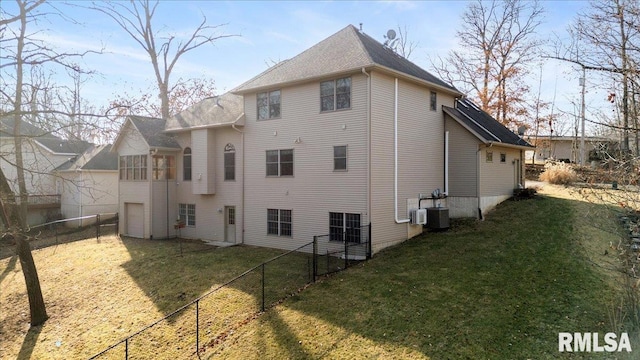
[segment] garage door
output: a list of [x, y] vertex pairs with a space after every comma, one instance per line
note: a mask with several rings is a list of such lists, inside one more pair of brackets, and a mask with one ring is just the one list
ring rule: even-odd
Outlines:
[[137, 203], [126, 203], [125, 206], [127, 219], [126, 226], [126, 235], [133, 237], [144, 238], [144, 209], [143, 204]]

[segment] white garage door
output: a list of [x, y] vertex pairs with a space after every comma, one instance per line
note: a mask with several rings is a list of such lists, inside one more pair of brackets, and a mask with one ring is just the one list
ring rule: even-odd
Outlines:
[[144, 238], [144, 209], [143, 204], [137, 203], [126, 203], [125, 206], [127, 219], [126, 228], [126, 235], [133, 237]]

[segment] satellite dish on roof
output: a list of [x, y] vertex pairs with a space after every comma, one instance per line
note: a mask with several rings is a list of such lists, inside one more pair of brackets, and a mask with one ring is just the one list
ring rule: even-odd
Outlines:
[[522, 126], [518, 127], [517, 131], [519, 136], [523, 136], [524, 135], [526, 130], [526, 126]]
[[396, 32], [392, 29], [391, 29], [387, 31], [387, 36], [386, 34], [387, 39], [392, 40], [394, 40], [396, 36]]

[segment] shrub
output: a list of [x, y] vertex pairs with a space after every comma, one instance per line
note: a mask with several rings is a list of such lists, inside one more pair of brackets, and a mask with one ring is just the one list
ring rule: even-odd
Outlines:
[[548, 182], [552, 184], [569, 184], [574, 182], [578, 180], [578, 175], [573, 169], [570, 164], [562, 163], [549, 163], [545, 165], [545, 171], [539, 176], [539, 180]]
[[513, 199], [515, 200], [519, 200], [530, 199], [534, 197], [538, 191], [534, 188], [516, 188], [518, 189], [514, 189], [513, 195]]

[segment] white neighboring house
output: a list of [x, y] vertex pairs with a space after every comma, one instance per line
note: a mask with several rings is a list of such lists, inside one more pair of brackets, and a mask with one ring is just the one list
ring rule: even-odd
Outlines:
[[[92, 145], [84, 153], [70, 159], [55, 169], [57, 176], [57, 187], [60, 193], [60, 208], [62, 217], [67, 219], [103, 214], [113, 217], [118, 211], [118, 156], [110, 151], [112, 145]], [[89, 225], [95, 222], [95, 218], [66, 222], [66, 226], [72, 227]]]
[[[478, 216], [513, 194], [513, 189], [524, 183], [522, 167], [525, 151], [531, 146], [482, 111], [469, 110], [473, 105], [457, 90], [350, 25], [291, 59], [283, 61], [220, 97], [208, 99], [166, 120], [133, 116], [127, 118], [111, 150], [119, 154], [120, 234], [153, 239], [177, 236], [174, 223], [180, 219], [187, 226], [180, 231], [182, 237], [293, 250], [321, 235], [332, 248], [345, 242], [358, 244], [369, 242], [373, 253], [422, 233], [423, 227], [411, 219], [417, 207], [449, 206], [455, 216]], [[447, 194], [447, 198], [423, 201], [431, 192]]]
[[[25, 180], [27, 191], [29, 195], [28, 202], [28, 224], [33, 225], [44, 223], [48, 220], [59, 217], [60, 211], [60, 195], [53, 170], [70, 159], [82, 153], [91, 146], [88, 142], [64, 140], [49, 133], [28, 122], [22, 120], [20, 124], [20, 131], [19, 136], [21, 141]], [[2, 117], [0, 121], [0, 165], [14, 193], [18, 194], [18, 174], [16, 164], [16, 151], [14, 139], [14, 127], [15, 121], [13, 117]]]

